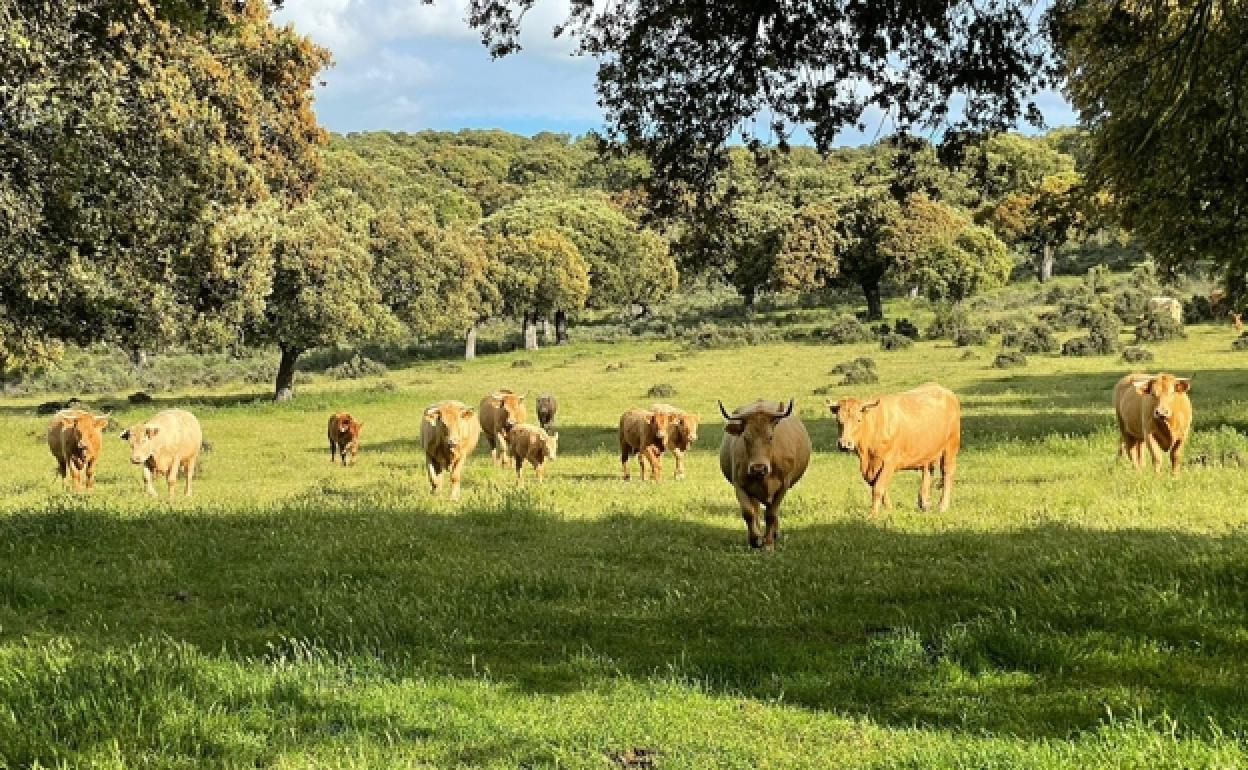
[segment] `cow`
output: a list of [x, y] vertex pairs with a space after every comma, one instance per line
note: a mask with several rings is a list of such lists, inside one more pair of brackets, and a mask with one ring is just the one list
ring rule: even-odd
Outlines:
[[343, 466], [354, 465], [358, 456], [360, 435], [363, 423], [354, 419], [348, 412], [339, 412], [330, 416], [328, 423], [328, 438], [331, 464], [335, 462], [336, 458], [340, 459]]
[[556, 460], [559, 434], [549, 434], [539, 426], [520, 424], [513, 427], [508, 436], [508, 448], [515, 465], [517, 483], [523, 483], [522, 470], [526, 459], [533, 467], [539, 482], [544, 480], [545, 466], [547, 462]]
[[935, 382], [929, 382], [903, 393], [879, 395], [864, 401], [855, 397], [825, 402], [839, 424], [838, 449], [858, 454], [862, 478], [872, 489], [871, 517], [878, 515], [882, 504], [890, 508], [889, 486], [893, 475], [897, 470], [921, 470], [922, 476], [918, 497], [918, 508], [929, 510], [934, 465], [940, 463], [942, 488], [939, 511], [946, 512], [950, 505], [961, 437], [961, 406], [955, 394]]
[[667, 448], [670, 424], [675, 416], [669, 412], [656, 412], [632, 407], [621, 415], [618, 430], [622, 476], [625, 481], [631, 479], [628, 460], [637, 454], [642, 481], [646, 480], [646, 464], [650, 465], [650, 478], [656, 482], [661, 481], [662, 471], [661, 455]]
[[496, 466], [507, 464], [508, 434], [514, 426], [524, 422], [527, 417], [527, 411], [523, 402], [525, 397], [505, 389], [500, 389], [482, 399], [477, 415], [482, 432], [490, 448], [492, 461]]
[[1167, 373], [1155, 375], [1133, 372], [1120, 379], [1114, 387], [1112, 398], [1120, 434], [1118, 457], [1127, 454], [1136, 470], [1141, 469], [1143, 464], [1143, 447], [1147, 443], [1155, 472], [1160, 472], [1163, 452], [1170, 452], [1172, 473], [1177, 476], [1180, 472], [1182, 453], [1192, 423], [1192, 405], [1188, 394], [1190, 390], [1190, 378], [1179, 378]]
[[555, 396], [549, 393], [538, 395], [537, 402], [537, 413], [540, 425], [544, 430], [548, 430], [554, 426], [558, 409], [558, 402]]
[[[793, 414], [793, 400], [789, 401], [787, 407], [781, 402], [758, 400], [727, 413], [721, 400], [718, 406], [726, 421], [719, 457], [721, 471], [726, 480], [733, 485], [747, 529], [749, 546], [773, 550], [778, 533], [780, 507], [789, 490], [802, 478], [809, 464], [812, 447], [808, 433], [801, 419]], [[766, 533], [759, 532], [759, 507], [766, 507]]]
[[468, 458], [476, 448], [481, 432], [474, 410], [459, 401], [445, 400], [431, 405], [424, 411], [421, 426], [421, 443], [425, 453], [426, 465], [432, 493], [436, 495], [441, 485], [444, 473], [449, 470], [451, 483], [450, 498], [454, 502], [460, 499], [462, 475]]
[[1183, 317], [1183, 310], [1181, 302], [1174, 298], [1161, 296], [1149, 298], [1147, 305], [1147, 309], [1150, 314], [1166, 316], [1170, 316], [1176, 323], [1182, 323]]
[[102, 432], [111, 419], [107, 416], [98, 416], [79, 409], [67, 409], [57, 412], [49, 424], [47, 436], [48, 446], [58, 465], [57, 474], [77, 492], [94, 489], [95, 470], [102, 444]]
[[668, 441], [668, 448], [675, 460], [675, 468], [674, 479], [679, 480], [685, 479], [685, 468], [684, 461], [685, 453], [689, 451], [696, 440], [699, 421], [698, 415], [667, 404], [656, 403], [651, 406], [651, 412], [666, 412], [674, 415], [669, 426]]
[[1241, 313], [1235, 312], [1231, 312], [1230, 317], [1236, 334], [1242, 335], [1244, 331], [1244, 325]]
[[1222, 310], [1222, 306], [1226, 299], [1226, 293], [1224, 289], [1216, 288], [1209, 292], [1208, 298], [1211, 310], [1215, 315]]
[[119, 437], [129, 443], [131, 452], [131, 463], [142, 466], [145, 491], [151, 496], [158, 495], [152, 481], [154, 476], [166, 476], [169, 495], [172, 499], [179, 472], [185, 473], [185, 497], [192, 496], [193, 479], [200, 451], [203, 445], [202, 431], [198, 420], [189, 412], [179, 409], [163, 410], [146, 421], [127, 428]]

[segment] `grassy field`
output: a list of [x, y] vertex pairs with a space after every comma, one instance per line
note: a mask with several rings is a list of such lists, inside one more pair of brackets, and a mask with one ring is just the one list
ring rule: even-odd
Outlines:
[[[692, 352], [662, 342], [593, 344], [393, 370], [382, 379], [315, 383], [286, 405], [265, 402], [256, 385], [162, 396], [149, 408], [117, 407], [122, 426], [173, 404], [195, 410], [211, 443], [193, 501], [149, 501], [115, 431], [107, 439], [95, 494], [75, 497], [58, 487], [32, 398], [0, 404], [7, 445], [0, 459], [0, 767], [550, 767], [773, 768], [1248, 767], [1248, 412], [1243, 398], [1243, 353], [1230, 353], [1227, 328], [1193, 327], [1187, 340], [1156, 345], [1156, 368], [1194, 376], [1195, 432], [1186, 473], [1176, 480], [1118, 466], [1109, 388], [1130, 367], [1117, 359], [1032, 356], [1028, 368], [992, 370], [992, 347], [970, 360], [946, 342], [921, 342], [909, 350], [791, 344]], [[892, 515], [870, 521], [856, 459], [834, 452], [835, 428], [814, 389], [835, 382], [831, 366], [864, 353], [877, 359], [879, 387], [831, 387], [830, 396], [898, 389], [936, 378], [964, 400], [964, 448], [951, 512], [918, 513], [916, 473], [897, 476]], [[521, 488], [479, 448], [458, 506], [429, 496], [417, 440], [420, 409], [440, 397], [475, 402], [500, 386], [560, 396], [561, 450], [545, 484]], [[811, 471], [787, 500], [775, 553], [753, 552], [715, 456], [721, 433], [715, 398], [732, 406], [754, 398], [795, 399], [815, 442]], [[704, 425], [684, 482], [621, 482], [613, 432], [618, 415], [661, 382], [676, 388], [670, 401], [702, 413]], [[324, 434], [328, 413], [346, 408], [366, 423], [358, 467], [330, 466]]]

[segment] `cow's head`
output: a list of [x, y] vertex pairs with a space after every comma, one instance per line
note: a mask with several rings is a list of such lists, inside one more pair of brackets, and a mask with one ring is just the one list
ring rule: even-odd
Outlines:
[[672, 443], [681, 448], [689, 448], [697, 439], [697, 432], [699, 421], [698, 415], [690, 413], [679, 413], [674, 415], [671, 425]]
[[828, 399], [825, 403], [836, 418], [838, 423], [838, 448], [844, 451], [853, 452], [865, 440], [864, 431], [864, 420], [869, 412], [879, 406], [880, 402], [878, 398], [865, 401], [850, 397], [834, 401]]
[[781, 410], [763, 406], [744, 412], [736, 412], [729, 414], [720, 400], [719, 408], [726, 421], [725, 432], [743, 438], [746, 454], [746, 465], [747, 475], [751, 477], [765, 477], [771, 472], [772, 456], [772, 448], [776, 426], [781, 420], [791, 415], [794, 401], [790, 400], [786, 408]]
[[1178, 378], [1170, 374], [1163, 373], [1152, 377], [1133, 380], [1132, 384], [1141, 395], [1149, 395], [1155, 399], [1152, 418], [1169, 422], [1175, 413], [1176, 401], [1190, 391], [1190, 378]]
[[508, 433], [518, 424], [522, 423], [525, 416], [525, 412], [523, 404], [525, 397], [508, 391], [500, 391], [491, 395], [495, 406], [503, 412], [500, 427], [504, 433]]
[[655, 411], [650, 413], [649, 420], [649, 430], [653, 441], [660, 450], [666, 450], [671, 434], [671, 425], [675, 415], [669, 412]]
[[552, 434], [547, 434], [544, 439], [544, 445], [547, 460], [555, 460], [557, 456], [559, 437], [557, 432]]
[[63, 421], [64, 428], [70, 430], [74, 443], [74, 454], [79, 458], [85, 461], [93, 459], [99, 455], [102, 442], [102, 430], [107, 427], [110, 420], [110, 416], [96, 416], [88, 414], [81, 414], [77, 416]]
[[462, 407], [451, 404], [429, 406], [424, 413], [424, 419], [437, 429], [443, 443], [453, 454], [457, 454], [467, 441], [467, 437], [471, 428], [470, 421], [475, 419], [475, 412], [472, 408]]
[[159, 426], [143, 423], [128, 428], [120, 434], [121, 439], [128, 442], [131, 450], [131, 463], [136, 464], [144, 464], [155, 452], [160, 431]]

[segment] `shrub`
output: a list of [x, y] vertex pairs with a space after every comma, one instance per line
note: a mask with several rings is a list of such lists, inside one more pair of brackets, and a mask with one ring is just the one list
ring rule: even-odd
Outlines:
[[1058, 343], [1052, 331], [1046, 323], [1038, 322], [1017, 331], [1002, 334], [1002, 346], [1017, 348], [1023, 353], [1044, 353], [1058, 350]]
[[891, 334], [892, 330], [888, 323], [883, 323], [871, 328], [875, 337], [882, 338]]
[[979, 354], [973, 350], [968, 349], [963, 351], [961, 355], [959, 356], [959, 360], [965, 361], [974, 360], [979, 358]]
[[875, 364], [874, 359], [865, 356], [861, 356], [851, 360], [839, 363], [830, 370], [830, 374], [844, 374], [849, 371], [856, 369], [862, 369], [875, 370]]
[[752, 324], [730, 325], [721, 325], [704, 321], [692, 330], [690, 343], [696, 347], [709, 348], [727, 348], [762, 344], [778, 341], [783, 338], [772, 330]]
[[654, 358], [655, 362], [671, 362], [676, 360], [680, 357], [674, 352], [661, 351], [655, 353]]
[[1139, 343], [1147, 341], [1162, 341], [1187, 337], [1181, 322], [1176, 321], [1172, 316], [1165, 312], [1149, 311], [1137, 323], [1135, 329], [1135, 343]]
[[964, 347], [982, 345], [986, 344], [988, 340], [988, 335], [984, 329], [976, 327], [963, 327], [954, 334], [953, 341], [958, 347]]
[[534, 365], [532, 360], [528, 359], [518, 359], [512, 362], [512, 368], [530, 368]]
[[996, 354], [992, 366], [998, 369], [1002, 369], [1022, 367], [1027, 365], [1027, 358], [1022, 352], [1016, 351], [1007, 351]]
[[1232, 350], [1239, 351], [1248, 350], [1248, 332], [1244, 332], [1242, 335], [1234, 340], [1231, 345]]
[[1123, 360], [1129, 363], [1136, 363], [1153, 361], [1155, 357], [1153, 352], [1145, 348], [1137, 346], [1129, 346], [1123, 349], [1122, 356]]
[[830, 325], [815, 330], [813, 336], [821, 339], [830, 344], [850, 344], [870, 341], [874, 336], [873, 332], [854, 316], [846, 314], [839, 318]]
[[1113, 295], [1113, 311], [1123, 323], [1133, 323], [1146, 311], [1148, 295], [1136, 288], [1128, 287], [1120, 290]]
[[153, 399], [150, 395], [142, 391], [138, 391], [130, 394], [127, 398], [128, 402], [135, 405], [148, 404], [152, 403]]
[[836, 386], [830, 384], [828, 385], [819, 386], [812, 390], [812, 395], [821, 396], [831, 395], [835, 390]]
[[666, 383], [660, 383], [649, 388], [646, 394], [647, 398], [668, 398], [676, 395], [676, 390], [674, 386]]
[[969, 311], [963, 305], [958, 304], [954, 305], [942, 305], [937, 308], [932, 324], [928, 329], [926, 336], [930, 339], [939, 339], [943, 338], [952, 339], [959, 330], [965, 327], [969, 327], [971, 323]]
[[1080, 357], [1084, 356], [1105, 355], [1117, 352], [1121, 346], [1118, 338], [1119, 330], [1116, 317], [1102, 311], [1101, 313], [1092, 316], [1089, 326], [1089, 332], [1087, 336], [1072, 339], [1063, 344], [1061, 350], [1062, 355]]
[[388, 370], [385, 365], [357, 353], [349, 360], [337, 365], [326, 368], [324, 373], [334, 379], [357, 379], [365, 377], [385, 375]]
[[845, 372], [840, 384], [841, 386], [850, 385], [871, 384], [879, 382], [879, 377], [875, 371], [868, 369], [855, 369]]
[[900, 350], [910, 348], [914, 345], [914, 340], [907, 336], [895, 333], [886, 335], [880, 339], [880, 346], [882, 350], [889, 351]]
[[606, 365], [605, 370], [607, 372], [612, 372], [621, 370], [627, 367], [627, 363], [623, 362], [611, 362]]
[[920, 335], [920, 329], [912, 322], [904, 317], [896, 321], [893, 327], [893, 333], [899, 335], [905, 336], [915, 340], [919, 339]]
[[985, 323], [984, 329], [988, 334], [999, 335], [1003, 335], [1017, 332], [1022, 324], [1017, 317], [1010, 317], [1008, 318], [1001, 318], [991, 319]]
[[1215, 320], [1214, 308], [1208, 296], [1203, 294], [1193, 294], [1189, 300], [1183, 304], [1183, 319], [1185, 323], [1191, 323], [1206, 322]]

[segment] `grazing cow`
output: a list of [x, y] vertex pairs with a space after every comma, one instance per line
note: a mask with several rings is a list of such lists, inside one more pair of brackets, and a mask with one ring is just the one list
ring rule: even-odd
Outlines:
[[363, 425], [362, 421], [355, 420], [348, 412], [334, 413], [329, 419], [328, 426], [328, 437], [331, 463], [335, 462], [336, 457], [340, 459], [343, 466], [354, 465], [358, 456], [360, 433]]
[[1216, 314], [1222, 309], [1222, 305], [1226, 298], [1226, 293], [1224, 289], [1214, 289], [1209, 292], [1208, 298], [1211, 310]]
[[1113, 392], [1113, 402], [1120, 431], [1119, 457], [1126, 453], [1137, 470], [1142, 468], [1144, 444], [1148, 445], [1155, 472], [1161, 472], [1161, 452], [1170, 452], [1172, 472], [1177, 476], [1180, 471], [1182, 451], [1190, 429], [1192, 418], [1192, 406], [1189, 396], [1190, 378], [1179, 378], [1167, 373], [1152, 375], [1141, 373], [1130, 373], [1118, 381]]
[[631, 408], [622, 414], [619, 423], [618, 435], [623, 479], [630, 480], [628, 461], [635, 453], [638, 457], [639, 467], [642, 481], [646, 480], [646, 465], [649, 464], [651, 479], [656, 482], [661, 480], [662, 471], [661, 456], [668, 444], [670, 425], [675, 415], [669, 412], [657, 412], [636, 408]]
[[490, 448], [492, 461], [496, 465], [505, 465], [508, 448], [508, 434], [514, 426], [524, 422], [527, 417], [527, 411], [523, 402], [525, 397], [505, 389], [500, 389], [483, 398], [479, 406], [478, 419], [483, 433]]
[[1234, 329], [1236, 333], [1242, 335], [1244, 331], [1244, 325], [1241, 313], [1233, 312], [1230, 315]]
[[154, 497], [157, 493], [153, 483], [153, 476], [166, 476], [170, 498], [174, 495], [174, 487], [180, 471], [185, 473], [185, 497], [192, 496], [192, 484], [198, 458], [203, 442], [202, 431], [198, 420], [189, 412], [177, 409], [160, 411], [147, 421], [130, 427], [121, 434], [121, 438], [129, 443], [131, 451], [131, 462], [136, 465], [142, 465], [145, 490]]
[[425, 410], [421, 426], [421, 443], [425, 453], [427, 470], [431, 486], [431, 492], [436, 494], [440, 488], [444, 472], [449, 470], [451, 482], [450, 499], [455, 501], [460, 498], [462, 474], [468, 458], [475, 449], [479, 440], [481, 430], [474, 411], [466, 405], [457, 401], [448, 400], [435, 403]]
[[523, 483], [522, 470], [526, 459], [533, 467], [539, 482], [544, 480], [545, 465], [549, 461], [555, 461], [557, 454], [558, 434], [549, 434], [540, 427], [526, 424], [521, 424], [513, 427], [508, 437], [510, 455], [514, 461], [518, 483]]
[[537, 412], [540, 425], [544, 430], [548, 430], [554, 426], [558, 409], [558, 402], [555, 396], [549, 393], [538, 395], [537, 404]]
[[[720, 401], [719, 408], [726, 421], [719, 456], [721, 471], [734, 488], [747, 527], [749, 544], [755, 548], [773, 549], [778, 532], [781, 503], [788, 492], [802, 477], [808, 467], [812, 448], [808, 433], [800, 418], [793, 415], [793, 404], [758, 400], [728, 413]], [[766, 507], [766, 534], [759, 532], [759, 507]]]
[[859, 454], [861, 476], [872, 488], [871, 516], [878, 515], [882, 504], [891, 508], [889, 487], [893, 474], [899, 470], [921, 470], [922, 477], [917, 504], [922, 511], [929, 509], [934, 464], [940, 462], [942, 477], [940, 511], [947, 511], [950, 505], [958, 452], [960, 448], [960, 402], [954, 393], [936, 383], [929, 382], [907, 392], [877, 396], [865, 401], [853, 398], [825, 402], [837, 420], [839, 429], [838, 448]]
[[75, 492], [94, 489], [95, 470], [102, 444], [102, 432], [109, 422], [109, 416], [97, 416], [85, 411], [76, 409], [58, 411], [49, 424], [47, 436], [48, 447], [58, 463], [57, 475], [70, 484]]
[[673, 417], [669, 427], [668, 440], [667, 445], [675, 460], [675, 469], [674, 478], [681, 481], [685, 476], [684, 457], [697, 439], [697, 432], [699, 421], [698, 415], [667, 404], [653, 404], [650, 411], [671, 413]]
[[1182, 323], [1183, 317], [1183, 311], [1181, 302], [1175, 298], [1167, 297], [1153, 297], [1148, 300], [1147, 307], [1149, 313], [1160, 315], [1168, 315], [1177, 323]]

